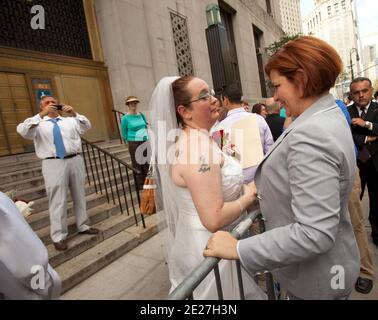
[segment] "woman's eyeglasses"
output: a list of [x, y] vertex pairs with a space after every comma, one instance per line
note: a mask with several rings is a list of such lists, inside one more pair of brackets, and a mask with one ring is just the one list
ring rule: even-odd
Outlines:
[[199, 95], [198, 99], [192, 100], [185, 104], [185, 105], [189, 105], [190, 104], [201, 100], [204, 101], [210, 101], [211, 99], [211, 97], [215, 97], [215, 91], [213, 89], [209, 91], [211, 92], [203, 92]]

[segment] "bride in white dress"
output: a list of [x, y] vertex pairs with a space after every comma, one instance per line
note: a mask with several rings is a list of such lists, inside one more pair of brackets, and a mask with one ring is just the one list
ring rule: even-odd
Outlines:
[[[171, 286], [171, 291], [179, 285], [204, 258], [203, 251], [210, 236], [217, 230], [230, 230], [241, 218], [243, 212], [251, 205], [255, 198], [255, 188], [251, 185], [243, 185], [243, 175], [241, 166], [232, 158], [222, 153], [209, 134], [210, 129], [219, 116], [217, 101], [212, 95], [206, 82], [201, 79], [193, 77], [166, 77], [159, 82], [155, 89], [150, 102], [152, 125], [151, 139], [154, 146], [154, 157], [157, 163], [156, 167], [158, 190], [157, 203], [158, 211], [162, 210], [168, 229], [168, 263]], [[222, 260], [219, 266], [224, 299], [240, 299], [236, 266], [234, 262]], [[218, 299], [214, 274], [212, 271], [193, 293], [194, 299]], [[245, 296], [250, 299], [264, 299], [265, 295], [248, 274], [242, 269]]]

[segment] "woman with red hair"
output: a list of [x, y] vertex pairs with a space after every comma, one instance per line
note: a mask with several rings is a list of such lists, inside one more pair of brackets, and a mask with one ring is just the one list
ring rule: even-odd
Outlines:
[[334, 97], [329, 93], [342, 69], [342, 62], [335, 49], [322, 40], [307, 35], [289, 42], [268, 61], [265, 70], [275, 88], [274, 99], [284, 105], [296, 119], [285, 131], [276, 142], [257, 169], [255, 179], [261, 211], [266, 220], [266, 232], [237, 242], [229, 233], [219, 231], [211, 238], [203, 255], [231, 259], [239, 259], [243, 265], [251, 274], [264, 270], [269, 270], [287, 292], [290, 299], [347, 299], [351, 293], [359, 273], [359, 255], [348, 212], [348, 202], [356, 171], [355, 152], [351, 131], [340, 108], [336, 105]]

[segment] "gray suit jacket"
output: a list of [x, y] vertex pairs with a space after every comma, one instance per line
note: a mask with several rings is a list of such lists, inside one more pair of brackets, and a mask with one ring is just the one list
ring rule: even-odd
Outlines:
[[359, 254], [352, 228], [348, 211], [348, 201], [353, 184], [356, 167], [355, 152], [351, 132], [344, 115], [336, 104], [332, 95], [326, 95], [321, 98], [296, 119], [275, 143], [258, 168], [256, 173], [255, 180], [259, 194], [261, 211], [266, 219], [267, 232], [238, 242], [238, 251], [243, 266], [252, 273], [263, 270], [270, 270], [283, 287], [296, 297], [304, 299], [337, 299], [345, 297], [350, 293], [358, 276], [360, 267]]

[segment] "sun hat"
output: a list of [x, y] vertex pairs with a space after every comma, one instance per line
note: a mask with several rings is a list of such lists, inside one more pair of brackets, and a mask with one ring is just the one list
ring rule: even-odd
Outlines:
[[138, 103], [140, 102], [138, 98], [135, 96], [128, 96], [125, 102], [126, 106], [127, 105], [131, 102], [138, 102]]

